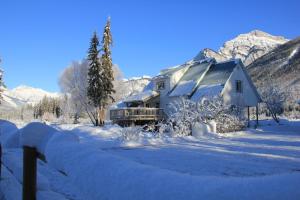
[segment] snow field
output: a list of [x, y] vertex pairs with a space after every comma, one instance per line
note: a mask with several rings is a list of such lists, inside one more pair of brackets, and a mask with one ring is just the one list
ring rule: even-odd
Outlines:
[[[48, 163], [41, 166], [39, 172], [45, 179], [44, 183], [37, 183], [45, 190], [39, 190], [38, 195], [40, 199], [58, 199], [63, 198], [57, 192], [62, 193], [73, 199], [175, 199], [284, 199], [298, 200], [300, 196], [300, 155], [300, 122], [289, 123], [278, 126], [264, 124], [257, 130], [250, 129], [244, 132], [234, 133], [218, 137], [209, 135], [197, 138], [193, 137], [160, 137], [154, 138], [142, 133], [140, 138], [134, 142], [122, 140], [121, 128], [116, 126], [108, 126], [101, 128], [79, 125], [59, 125], [53, 128], [39, 123], [32, 123], [19, 130], [21, 137], [21, 144], [36, 147], [45, 154]], [[7, 186], [19, 183], [18, 178], [18, 162], [21, 149], [7, 149], [5, 165], [10, 165], [14, 174], [5, 184], [1, 180], [1, 186], [7, 198], [11, 194], [12, 188]], [[63, 172], [66, 176], [57, 175], [58, 171]], [[47, 187], [56, 191], [53, 195]]]

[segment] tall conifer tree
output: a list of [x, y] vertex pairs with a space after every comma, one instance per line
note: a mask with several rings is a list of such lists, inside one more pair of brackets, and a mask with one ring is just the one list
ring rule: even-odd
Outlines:
[[90, 63], [90, 67], [88, 73], [88, 82], [87, 95], [92, 104], [97, 108], [97, 115], [95, 123], [96, 126], [101, 125], [102, 122], [99, 119], [99, 113], [102, 107], [103, 101], [104, 92], [103, 75], [104, 71], [101, 65], [101, 63], [99, 59], [99, 49], [98, 51], [99, 42], [98, 37], [96, 32], [95, 32], [91, 40], [90, 47], [88, 53], [88, 59]]
[[102, 49], [101, 49], [103, 53], [101, 57], [102, 65], [104, 72], [103, 82], [104, 84], [105, 89], [104, 90], [104, 106], [106, 106], [109, 102], [109, 100], [114, 101], [112, 94], [116, 92], [115, 91], [113, 85], [114, 77], [112, 68], [113, 64], [112, 65], [111, 51], [110, 49], [112, 45], [112, 37], [110, 27], [110, 19], [109, 17], [105, 26], [102, 41]]
[[102, 79], [103, 83], [103, 95], [101, 108], [99, 114], [99, 119], [101, 123], [104, 123], [105, 117], [105, 110], [107, 106], [108, 106], [110, 102], [114, 102], [113, 93], [115, 93], [114, 87], [113, 85], [114, 77], [112, 68], [113, 64], [112, 65], [111, 51], [110, 49], [112, 45], [112, 35], [110, 29], [110, 18], [108, 18], [107, 22], [104, 28], [103, 36], [101, 44], [102, 48], [101, 49], [102, 56], [101, 54], [101, 64], [103, 71], [103, 75]]

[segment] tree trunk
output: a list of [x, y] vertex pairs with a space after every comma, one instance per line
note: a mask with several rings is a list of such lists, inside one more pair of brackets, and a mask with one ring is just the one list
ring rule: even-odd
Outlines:
[[97, 122], [98, 120], [98, 126], [103, 126], [104, 125], [105, 115], [105, 111], [103, 107], [104, 106], [100, 106], [98, 109], [97, 118], [98, 118]]

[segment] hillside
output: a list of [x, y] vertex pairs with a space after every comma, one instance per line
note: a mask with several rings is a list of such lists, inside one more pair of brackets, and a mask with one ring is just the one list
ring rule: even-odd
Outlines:
[[291, 98], [292, 101], [296, 101], [300, 99], [300, 37], [297, 38], [279, 46], [263, 56], [259, 58], [252, 63], [247, 68], [251, 76], [255, 83], [259, 87], [263, 87], [263, 84], [270, 80], [274, 83], [277, 83], [281, 90], [287, 91], [290, 90], [292, 95]]

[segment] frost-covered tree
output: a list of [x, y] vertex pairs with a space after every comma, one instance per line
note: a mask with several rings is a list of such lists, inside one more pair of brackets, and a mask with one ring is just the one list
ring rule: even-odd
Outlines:
[[[88, 76], [89, 65], [89, 61], [84, 59], [80, 61], [75, 61], [70, 64], [62, 73], [59, 79], [59, 85], [61, 90], [64, 94], [65, 98], [62, 99], [61, 106], [63, 116], [67, 122], [69, 117], [73, 122], [77, 122], [76, 116], [83, 116], [86, 114], [90, 119], [93, 124], [94, 124], [97, 118], [97, 113], [95, 108], [90, 102], [87, 96]], [[124, 87], [123, 80], [122, 82], [123, 77], [123, 73], [117, 65], [113, 65], [114, 76], [116, 77], [114, 82], [114, 86], [117, 92], [114, 94], [114, 98], [118, 100], [122, 98], [126, 92], [128, 88]]]
[[81, 112], [86, 112], [90, 119], [93, 124], [96, 124], [97, 115], [95, 107], [91, 104], [89, 98], [87, 97], [88, 79], [89, 61], [85, 60], [79, 61], [75, 61], [71, 63], [71, 65], [66, 68], [61, 75], [59, 79], [59, 84], [62, 92], [67, 96], [67, 100], [68, 104], [64, 105], [63, 109], [64, 111], [64, 117], [69, 117], [73, 118], [73, 122], [77, 122], [76, 116], [80, 116]]
[[261, 96], [268, 109], [269, 110], [272, 117], [278, 124], [279, 122], [279, 120], [278, 115], [282, 114], [284, 110], [284, 104], [287, 98], [287, 93], [284, 92], [279, 89], [274, 83], [270, 82], [267, 83], [261, 90]]

